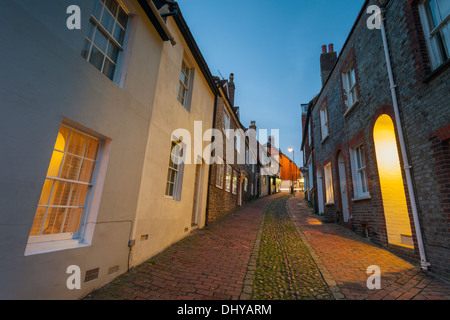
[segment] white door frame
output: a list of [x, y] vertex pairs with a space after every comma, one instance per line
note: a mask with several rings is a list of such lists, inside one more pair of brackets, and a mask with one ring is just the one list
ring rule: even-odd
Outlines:
[[340, 190], [341, 200], [343, 215], [344, 222], [349, 222], [350, 215], [349, 212], [348, 191], [347, 188], [346, 171], [345, 160], [343, 156], [341, 151], [338, 156], [338, 164], [339, 178]]
[[320, 172], [320, 168], [318, 168], [317, 171], [317, 194], [318, 210], [319, 210], [318, 214], [320, 214], [324, 213], [324, 206], [323, 187], [323, 176], [321, 170]]

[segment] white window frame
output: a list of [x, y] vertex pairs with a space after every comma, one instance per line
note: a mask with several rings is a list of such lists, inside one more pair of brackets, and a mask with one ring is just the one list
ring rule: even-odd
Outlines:
[[245, 157], [245, 162], [248, 166], [249, 162], [249, 148], [246, 144]]
[[330, 161], [329, 163], [324, 166], [324, 176], [326, 201], [325, 205], [333, 204], [335, 203], [334, 194], [333, 183], [332, 166]]
[[346, 113], [347, 113], [356, 105], [359, 100], [358, 96], [357, 89], [356, 70], [355, 67], [351, 67], [345, 72], [342, 75], [343, 86], [346, 93], [347, 99], [346, 97], [345, 103], [347, 107], [347, 109]]
[[311, 135], [312, 129], [311, 131], [312, 124], [313, 123], [309, 122], [308, 127], [308, 138], [309, 146], [313, 145], [312, 144], [312, 133]]
[[329, 129], [328, 112], [328, 108], [326, 107], [322, 107], [319, 112], [320, 114], [321, 133], [321, 135], [322, 143], [329, 135]]
[[[173, 171], [175, 174], [174, 181], [169, 181], [166, 176], [165, 185], [165, 198], [171, 200], [177, 201], [181, 201], [182, 187], [184, 174], [185, 156], [186, 158], [185, 149], [185, 143], [173, 139], [171, 144], [170, 155], [169, 163], [167, 172]], [[175, 147], [174, 144], [178, 145], [182, 153], [181, 157], [179, 157], [175, 154], [172, 153]], [[173, 189], [172, 194], [168, 193], [167, 186], [169, 184], [173, 184]], [[171, 167], [171, 161], [174, 165], [177, 164], [177, 167]], [[177, 163], [174, 162], [177, 161]]]
[[[229, 165], [226, 166], [225, 179], [225, 191], [230, 192], [231, 192], [232, 187], [232, 180], [233, 170], [231, 166]], [[228, 178], [229, 176], [229, 180]]]
[[237, 171], [233, 170], [232, 181], [232, 194], [236, 195], [237, 193], [238, 186], [239, 174]]
[[[368, 187], [367, 165], [363, 143], [351, 148], [350, 149], [350, 156], [352, 172], [352, 176], [354, 189], [354, 201], [361, 199], [366, 199], [370, 198], [369, 185]], [[362, 176], [365, 177], [363, 182]]]
[[[450, 59], [450, 52], [445, 52], [445, 48], [441, 48], [438, 38], [445, 36], [440, 32], [446, 27], [449, 35], [450, 31], [450, 13], [444, 18], [438, 3], [436, 0], [424, 0], [419, 5], [419, 11], [423, 29], [433, 70], [437, 69], [441, 65]], [[432, 20], [433, 16], [429, 9], [428, 3], [432, 2], [436, 5], [435, 9], [439, 16], [433, 17], [441, 20], [435, 26]], [[450, 39], [444, 37], [443, 41], [447, 43], [447, 50], [450, 50]], [[447, 57], [443, 56], [447, 54]]]
[[230, 115], [227, 110], [224, 109], [222, 125], [223, 130], [225, 134], [227, 130], [231, 129], [230, 126], [231, 119]]
[[[177, 99], [183, 106], [190, 113], [191, 105], [192, 92], [194, 77], [194, 68], [191, 67], [187, 59], [183, 58], [181, 67], [180, 76], [178, 83], [178, 92]], [[182, 76], [184, 76], [185, 81], [183, 81]], [[182, 94], [182, 89], [184, 89], [184, 94]]]
[[218, 157], [219, 161], [216, 164], [216, 187], [223, 189], [224, 185], [224, 181], [225, 165], [222, 158]]
[[[91, 65], [90, 59], [94, 45], [104, 56], [101, 69], [100, 71], [104, 76], [123, 88], [125, 79], [124, 78], [124, 67], [125, 55], [127, 55], [127, 49], [130, 36], [130, 32], [132, 28], [132, 23], [133, 17], [127, 8], [123, 5], [122, 1], [114, 0], [119, 8], [121, 8], [127, 15], [127, 26], [121, 26], [125, 28], [124, 40], [121, 45], [114, 36], [102, 23], [102, 18], [106, 10], [111, 13], [107, 7], [98, 0], [96, 0], [93, 10], [90, 17], [88, 33], [85, 37], [85, 43], [82, 51], [82, 55]], [[113, 59], [109, 56], [108, 52], [112, 42], [119, 50], [119, 51], [115, 65], [116, 67], [112, 79], [103, 73], [104, 71], [106, 59], [114, 63]], [[99, 49], [95, 42], [95, 35], [100, 31], [108, 41], [106, 50]], [[94, 10], [95, 11], [98, 5], [102, 7], [100, 14], [100, 17], [96, 18]], [[113, 18], [115, 28], [119, 25], [117, 18], [118, 11]], [[85, 52], [87, 52], [86, 57]]]
[[[106, 169], [108, 165], [111, 146], [111, 140], [104, 137], [88, 129], [82, 128], [68, 120], [64, 120], [62, 125], [82, 134], [100, 141], [96, 163], [96, 166], [93, 172], [92, 182], [89, 183], [90, 187], [85, 197], [85, 204], [79, 227], [78, 232], [74, 233], [64, 233], [49, 235], [29, 236], [24, 255], [26, 256], [51, 252], [78, 248], [90, 246], [92, 242], [102, 193], [106, 175]], [[46, 177], [46, 179], [54, 179], [54, 177]], [[58, 180], [63, 181], [63, 179]]]

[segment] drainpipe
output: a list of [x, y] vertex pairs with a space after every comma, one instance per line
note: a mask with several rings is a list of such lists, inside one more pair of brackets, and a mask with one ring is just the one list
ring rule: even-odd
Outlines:
[[411, 206], [414, 222], [418, 244], [421, 261], [421, 266], [424, 271], [427, 271], [430, 264], [427, 262], [425, 253], [424, 246], [416, 202], [416, 198], [412, 182], [411, 171], [412, 167], [409, 163], [403, 133], [403, 128], [401, 123], [395, 84], [392, 69], [386, 33], [384, 21], [384, 17], [385, 9], [383, 8], [380, 13], [380, 21], [382, 37], [390, 85], [397, 128], [401, 149], [407, 183], [408, 191], [410, 198]]
[[[159, 23], [162, 28], [167, 35], [172, 45], [175, 46], [176, 44], [175, 38], [172, 35], [165, 23], [161, 15], [153, 2], [154, 1], [149, 0], [151, 1], [147, 1], [152, 11]], [[172, 14], [174, 15], [178, 14], [178, 10], [177, 10]]]

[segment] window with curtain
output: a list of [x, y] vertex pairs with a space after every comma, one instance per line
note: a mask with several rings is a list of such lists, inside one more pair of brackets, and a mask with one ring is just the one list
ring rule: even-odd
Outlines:
[[232, 192], [233, 194], [237, 194], [237, 190], [238, 178], [239, 178], [238, 175], [239, 175], [237, 171], [233, 171], [232, 188]]
[[232, 167], [229, 165], [228, 164], [226, 168], [225, 185], [225, 189], [227, 192], [231, 192], [232, 173]]
[[221, 164], [217, 163], [216, 166], [216, 186], [222, 189], [223, 188], [224, 174], [224, 166], [222, 158], [221, 160]]
[[101, 141], [96, 138], [62, 124], [59, 131], [43, 188], [30, 233], [30, 237], [54, 235], [65, 235], [60, 238], [76, 238], [82, 226], [84, 213], [87, 205], [87, 200], [94, 185], [94, 175], [96, 170]]
[[334, 201], [333, 181], [332, 174], [332, 170], [331, 163], [329, 163], [324, 167], [325, 179], [325, 183], [326, 199], [326, 203], [333, 203]]

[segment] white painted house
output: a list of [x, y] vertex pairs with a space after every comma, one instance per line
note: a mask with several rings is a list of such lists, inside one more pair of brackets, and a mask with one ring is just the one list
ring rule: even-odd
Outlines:
[[[180, 12], [163, 20], [157, 8], [151, 0], [44, 0], [11, 0], [0, 10], [0, 40], [3, 44], [0, 62], [0, 202], [0, 299], [77, 299], [102, 286], [139, 263], [151, 257], [204, 223], [208, 172], [204, 165], [186, 165], [180, 172], [169, 162], [173, 141], [172, 131], [178, 128], [193, 130], [194, 121], [203, 121], [204, 127], [211, 127], [216, 93], [206, 65]], [[66, 22], [76, 11], [66, 12], [72, 4], [80, 9], [81, 29], [68, 29]], [[67, 273], [69, 265], [79, 267], [80, 289], [66, 285], [69, 278], [72, 285], [77, 283], [77, 272]]]

